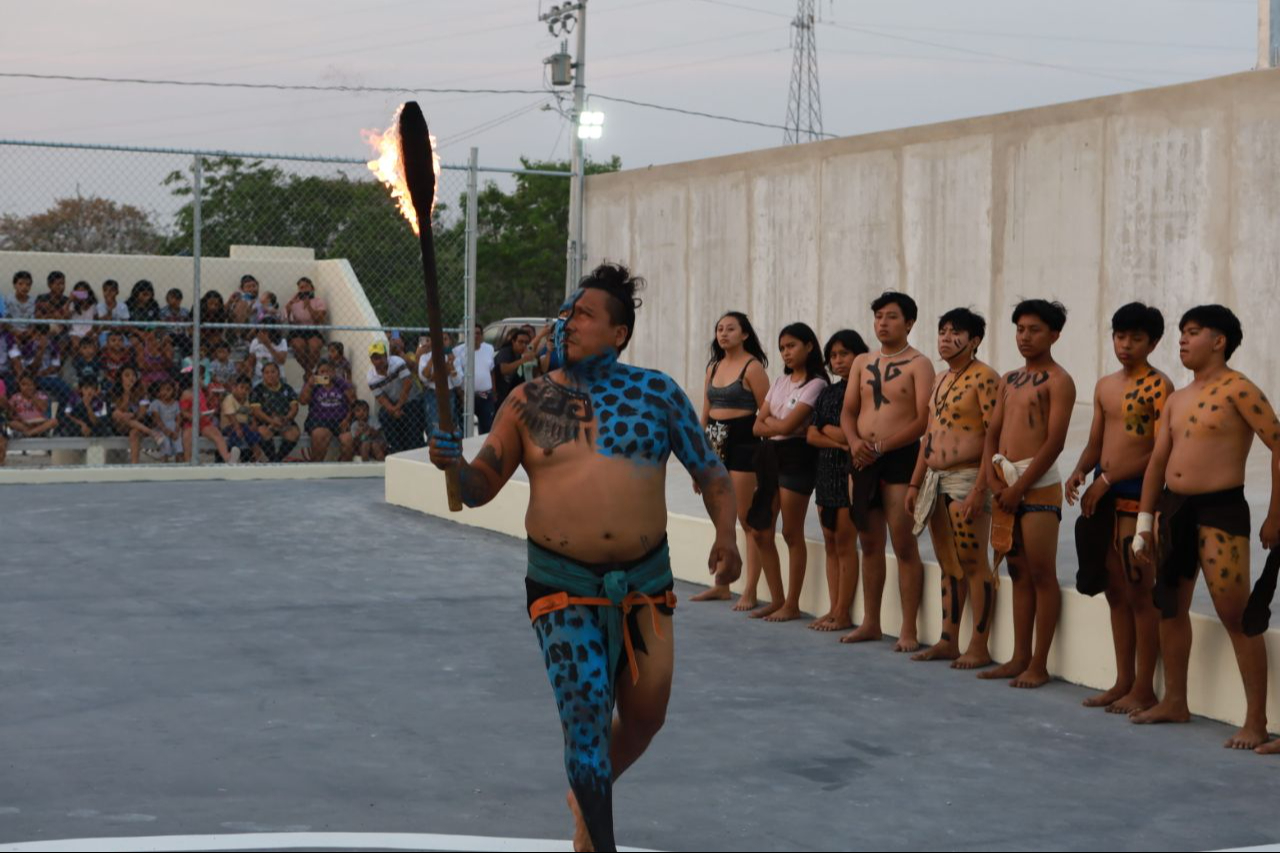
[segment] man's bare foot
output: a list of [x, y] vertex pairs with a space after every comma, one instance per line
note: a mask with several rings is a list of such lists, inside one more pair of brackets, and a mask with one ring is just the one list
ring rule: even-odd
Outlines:
[[845, 644], [849, 644], [872, 641], [878, 641], [882, 639], [882, 631], [877, 627], [869, 625], [865, 623], [856, 629], [841, 637], [839, 641]]
[[589, 833], [574, 794], [570, 788], [566, 796], [567, 803], [573, 816], [575, 824], [573, 846], [574, 851], [594, 851]]
[[1021, 674], [1027, 667], [1027, 662], [1015, 659], [993, 669], [978, 673], [977, 678], [991, 680], [1012, 678]]
[[917, 638], [909, 636], [900, 636], [893, 648], [894, 652], [905, 653], [913, 652], [920, 648], [920, 644]]
[[916, 661], [951, 660], [956, 660], [959, 656], [959, 652], [952, 642], [941, 641], [932, 646], [916, 654], [912, 655], [911, 660]]
[[985, 649], [977, 652], [967, 652], [951, 663], [951, 669], [967, 670], [976, 669], [988, 666], [993, 662], [989, 653]]
[[1280, 753], [1280, 738], [1260, 745], [1255, 748], [1254, 751], [1259, 754], [1273, 754]]
[[1131, 714], [1129, 720], [1136, 724], [1150, 724], [1171, 722], [1185, 723], [1190, 721], [1190, 714], [1185, 700], [1173, 700], [1167, 698], [1147, 710]]
[[768, 615], [762, 617], [764, 621], [776, 623], [790, 621], [798, 618], [802, 615], [798, 607], [793, 607], [785, 604]]
[[1010, 687], [1026, 689], [1031, 689], [1040, 687], [1048, 683], [1052, 680], [1050, 675], [1044, 669], [1038, 669], [1028, 668], [1010, 681]]
[[1108, 713], [1131, 715], [1152, 708], [1158, 703], [1158, 699], [1152, 691], [1139, 691], [1135, 689], [1114, 702], [1106, 708]]
[[1114, 703], [1128, 694], [1131, 687], [1117, 683], [1116, 685], [1102, 693], [1091, 696], [1083, 700], [1082, 705], [1085, 707], [1100, 707], [1109, 708]]
[[1241, 728], [1229, 739], [1224, 744], [1225, 748], [1244, 750], [1254, 750], [1267, 742], [1268, 736], [1265, 725], [1247, 725]]
[[849, 629], [853, 627], [852, 621], [846, 618], [835, 617], [834, 619], [826, 621], [813, 629], [822, 632], [831, 632]]
[[714, 585], [709, 588], [691, 597], [691, 601], [697, 602], [706, 601], [730, 600], [732, 594], [728, 586], [722, 586]]
[[745, 612], [753, 610], [759, 606], [756, 596], [748, 596], [744, 594], [739, 599], [737, 603], [733, 606], [732, 610], [736, 612]]
[[821, 626], [831, 621], [835, 618], [832, 613], [828, 613], [812, 621], [807, 627], [811, 630], [822, 630]]
[[760, 619], [765, 618], [780, 610], [783, 606], [784, 602], [777, 602], [758, 607], [748, 613], [748, 617], [754, 619]]

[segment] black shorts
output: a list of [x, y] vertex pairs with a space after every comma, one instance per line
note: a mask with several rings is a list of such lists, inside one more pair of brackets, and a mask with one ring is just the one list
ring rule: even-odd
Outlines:
[[920, 449], [920, 442], [917, 440], [911, 444], [886, 453], [882, 456], [882, 466], [880, 470], [880, 479], [883, 484], [890, 485], [902, 485], [909, 484], [914, 473]]
[[319, 330], [311, 329], [302, 329], [289, 332], [288, 339], [290, 343], [298, 339], [314, 339], [324, 341], [323, 335]]
[[[753, 435], [753, 428], [756, 418], [753, 414], [724, 420], [711, 419], [707, 429], [708, 438], [729, 471], [754, 473], [754, 458], [761, 439]], [[718, 442], [712, 437], [718, 433], [723, 433], [723, 438]]]
[[329, 419], [308, 417], [305, 423], [305, 432], [309, 434], [314, 430], [322, 428], [330, 431], [334, 437], [338, 436], [343, 432], [342, 421]]

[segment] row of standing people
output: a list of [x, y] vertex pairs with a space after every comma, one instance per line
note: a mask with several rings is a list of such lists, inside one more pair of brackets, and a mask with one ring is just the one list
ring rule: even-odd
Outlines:
[[[804, 523], [814, 492], [826, 548], [826, 572], [831, 608], [809, 626], [851, 643], [880, 640], [887, 546], [891, 541], [897, 564], [903, 624], [894, 648], [918, 661], [940, 660], [1025, 689], [1049, 683], [1048, 661], [1062, 603], [1056, 557], [1063, 501], [1082, 504], [1076, 531], [1079, 591], [1105, 595], [1111, 612], [1117, 678], [1113, 687], [1084, 701], [1140, 723], [1187, 721], [1191, 595], [1201, 572], [1235, 651], [1246, 698], [1246, 722], [1225, 746], [1280, 753], [1266, 733], [1266, 652], [1263, 640], [1280, 560], [1276, 550], [1251, 593], [1248, 505], [1243, 493], [1247, 456], [1255, 435], [1272, 451], [1272, 500], [1259, 537], [1267, 550], [1280, 544], [1280, 421], [1261, 390], [1227, 363], [1244, 337], [1239, 320], [1224, 305], [1197, 306], [1179, 322], [1181, 362], [1196, 378], [1181, 390], [1148, 360], [1166, 325], [1160, 310], [1136, 302], [1124, 306], [1113, 316], [1112, 340], [1119, 369], [1097, 380], [1089, 441], [1068, 477], [1058, 471], [1076, 400], [1076, 383], [1052, 355], [1068, 314], [1062, 304], [1037, 298], [1018, 303], [1011, 316], [1022, 364], [1002, 375], [977, 357], [987, 322], [968, 308], [951, 309], [938, 320], [937, 351], [946, 371], [908, 342], [919, 310], [907, 294], [887, 292], [872, 303], [876, 349], [851, 330], [840, 330], [823, 347], [808, 324], [790, 324], [777, 337], [784, 374], [770, 382], [764, 348], [744, 313], [728, 312], [718, 322], [706, 375], [702, 420], [709, 439], [733, 477], [739, 518], [747, 540], [745, 589], [734, 609], [773, 622], [797, 619], [807, 560]], [[921, 651], [917, 629], [925, 573], [916, 538], [928, 529], [941, 573], [941, 639]], [[1012, 659], [996, 667], [989, 649], [1002, 561], [1012, 582], [1014, 649]], [[775, 531], [779, 517], [790, 562], [785, 586]], [[854, 628], [852, 608], [859, 579], [863, 583], [864, 621]], [[972, 618], [969, 642], [961, 649], [960, 622], [967, 602]], [[1155, 663], [1164, 655], [1165, 696], [1155, 692]], [[728, 587], [712, 587], [694, 600], [729, 599]], [[756, 594], [763, 575], [770, 601], [761, 607]]]

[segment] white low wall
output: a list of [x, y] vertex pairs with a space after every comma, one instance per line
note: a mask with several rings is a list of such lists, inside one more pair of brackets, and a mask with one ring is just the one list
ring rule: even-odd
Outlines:
[[[528, 498], [528, 484], [513, 478], [489, 505], [452, 514], [448, 509], [443, 474], [413, 454], [396, 454], [386, 460], [386, 502], [453, 521], [525, 539], [524, 519]], [[1099, 689], [1111, 688], [1115, 675], [1108, 608], [1102, 596], [1090, 598], [1064, 588], [1061, 619], [1049, 663], [1052, 674], [1067, 681]], [[1192, 613], [1194, 639], [1189, 677], [1190, 706], [1193, 713], [1238, 725], [1244, 720], [1244, 695], [1229, 638], [1216, 618]], [[684, 582], [707, 585], [706, 559], [714, 539], [714, 528], [706, 518], [671, 513], [667, 528], [675, 576]], [[801, 607], [809, 614], [826, 613], [830, 603], [826, 591], [823, 542], [809, 540], [806, 584]], [[1011, 583], [1002, 576], [990, 650], [999, 661], [1008, 660], [1012, 651]], [[922, 642], [936, 642], [941, 631], [940, 594], [940, 569], [928, 563], [920, 629]], [[887, 634], [896, 635], [902, 626], [895, 560], [889, 557], [882, 623]], [[1272, 677], [1269, 684], [1268, 715], [1273, 727], [1280, 729], [1280, 678]], [[1266, 634], [1269, 661], [1280, 661], [1280, 630], [1273, 629]], [[861, 589], [854, 605], [855, 621], [862, 621]], [[961, 641], [967, 641], [971, 629], [970, 618], [966, 612]], [[779, 552], [786, 554], [785, 545], [779, 537]], [[762, 582], [761, 592], [767, 600], [767, 590]], [[915, 665], [903, 658], [903, 666]], [[741, 580], [733, 588], [740, 592]]]

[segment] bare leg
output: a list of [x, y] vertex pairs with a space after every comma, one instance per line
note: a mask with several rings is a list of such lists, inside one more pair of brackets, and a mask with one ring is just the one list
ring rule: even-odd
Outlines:
[[140, 464], [141, 446], [141, 438], [148, 433], [133, 427], [129, 434], [130, 464], [135, 465]]
[[1189, 611], [1194, 591], [1195, 578], [1180, 581], [1178, 592], [1177, 613], [1173, 618], [1162, 618], [1159, 625], [1160, 645], [1164, 660], [1165, 694], [1162, 700], [1149, 709], [1131, 714], [1130, 721], [1139, 724], [1174, 722], [1190, 722], [1190, 714], [1187, 699], [1187, 684], [1189, 661], [1192, 639], [1192, 630]]
[[799, 604], [807, 568], [807, 546], [804, 536], [804, 522], [810, 499], [809, 495], [781, 487], [780, 491], [784, 541], [788, 546], [789, 566], [789, 580], [784, 606], [774, 613], [765, 617], [765, 621], [774, 622], [788, 621], [797, 618], [801, 615]]
[[883, 489], [886, 517], [898, 567], [899, 585], [903, 616], [899, 639], [893, 649], [899, 652], [912, 652], [919, 648], [917, 619], [923, 591], [923, 564], [919, 554], [917, 540], [913, 533], [914, 518], [906, 512], [905, 503], [907, 488], [905, 484], [884, 485]]
[[1103, 707], [1110, 710], [1112, 705], [1130, 692], [1134, 683], [1135, 625], [1127, 588], [1130, 584], [1126, 576], [1119, 553], [1113, 548], [1108, 553], [1106, 560], [1108, 582], [1105, 594], [1109, 610], [1116, 664], [1116, 680], [1114, 685], [1106, 691], [1086, 698], [1082, 704], [1086, 707]]
[[[824, 562], [828, 593], [829, 604], [827, 612], [810, 623], [808, 627], [812, 630], [834, 630], [828, 626], [835, 622], [837, 611], [837, 601], [840, 579], [840, 564], [836, 541], [836, 530], [828, 529], [823, 522], [821, 529], [824, 540]], [[818, 507], [821, 518], [822, 507]]]
[[957, 541], [957, 549], [968, 588], [973, 627], [969, 643], [965, 651], [951, 666], [956, 669], [975, 669], [989, 665], [992, 661], [989, 649], [989, 637], [994, 616], [995, 602], [994, 580], [988, 557], [990, 526], [990, 516], [984, 512], [977, 514], [972, 521], [963, 518], [960, 504], [955, 503], [949, 508], [953, 528]]
[[875, 509], [870, 512], [868, 531], [858, 531], [858, 538], [862, 553], [864, 614], [862, 622], [857, 629], [841, 637], [840, 643], [852, 643], [881, 640], [882, 636], [881, 619], [882, 596], [886, 579], [886, 563], [885, 550], [887, 543], [887, 529], [883, 510]]
[[959, 638], [961, 617], [967, 583], [962, 578], [952, 575], [952, 571], [964, 572], [960, 562], [959, 544], [962, 540], [953, 526], [947, 500], [941, 497], [936, 501], [930, 519], [929, 530], [935, 553], [938, 557], [941, 568], [941, 610], [942, 626], [939, 639], [934, 645], [912, 656], [912, 661], [955, 660], [959, 658]]
[[315, 463], [325, 461], [328, 451], [330, 441], [332, 436], [329, 430], [321, 427], [313, 429], [310, 434], [311, 448], [311, 462]]
[[232, 456], [230, 451], [220, 430], [213, 426], [209, 426], [202, 430], [201, 434], [215, 445], [216, 450], [225, 463], [232, 462]]
[[1141, 567], [1133, 559], [1131, 545], [1136, 526], [1136, 519], [1121, 517], [1118, 522], [1120, 533], [1120, 555], [1127, 582], [1126, 591], [1130, 609], [1134, 616], [1136, 660], [1134, 684], [1129, 693], [1107, 709], [1112, 712], [1130, 714], [1153, 707], [1158, 701], [1154, 688], [1155, 669], [1159, 654], [1159, 633], [1160, 615], [1153, 602], [1154, 569]]
[[781, 500], [780, 495], [774, 498], [771, 521], [766, 530], [751, 530], [760, 555], [762, 568], [770, 594], [770, 603], [749, 613], [750, 618], [763, 618], [782, 608], [785, 602], [780, 563], [780, 557], [777, 550], [775, 530], [780, 508]]
[[1032, 634], [1034, 626], [1036, 598], [1025, 556], [1025, 547], [1022, 543], [1021, 525], [1015, 522], [1013, 539], [1016, 555], [1010, 555], [1006, 561], [1012, 586], [1014, 643], [1014, 654], [1008, 662], [995, 668], [978, 673], [977, 677], [981, 679], [1003, 679], [1016, 677], [1026, 669], [1031, 657]]
[[1027, 513], [1019, 522], [1035, 599], [1034, 620], [1034, 646], [1032, 656], [1027, 668], [1010, 682], [1010, 687], [1031, 688], [1042, 686], [1051, 680], [1047, 667], [1047, 660], [1056, 629], [1061, 607], [1061, 591], [1056, 571], [1056, 557], [1059, 520], [1055, 514], [1044, 512]]
[[340, 449], [339, 462], [349, 462], [353, 460], [355, 452], [354, 440], [349, 432], [344, 432], [339, 437]]
[[857, 532], [849, 513], [845, 508], [838, 511], [836, 533], [836, 547], [840, 565], [839, 581], [835, 604], [833, 608], [834, 619], [823, 630], [843, 630], [852, 627], [852, 609], [858, 583], [859, 567]]
[[1262, 636], [1248, 637], [1243, 634], [1241, 620], [1250, 592], [1250, 542], [1248, 537], [1232, 537], [1214, 528], [1200, 527], [1200, 555], [1202, 570], [1218, 616], [1230, 637], [1242, 678], [1246, 701], [1246, 713], [1244, 724], [1223, 746], [1234, 749], [1255, 749], [1268, 741], [1266, 709], [1267, 661], [1265, 641]]
[[740, 612], [751, 610], [758, 606], [758, 586], [762, 570], [761, 559], [757, 544], [745, 520], [756, 485], [755, 473], [731, 471], [730, 476], [734, 487], [738, 521], [745, 535], [746, 545], [744, 556], [746, 575], [743, 592], [732, 610]]

